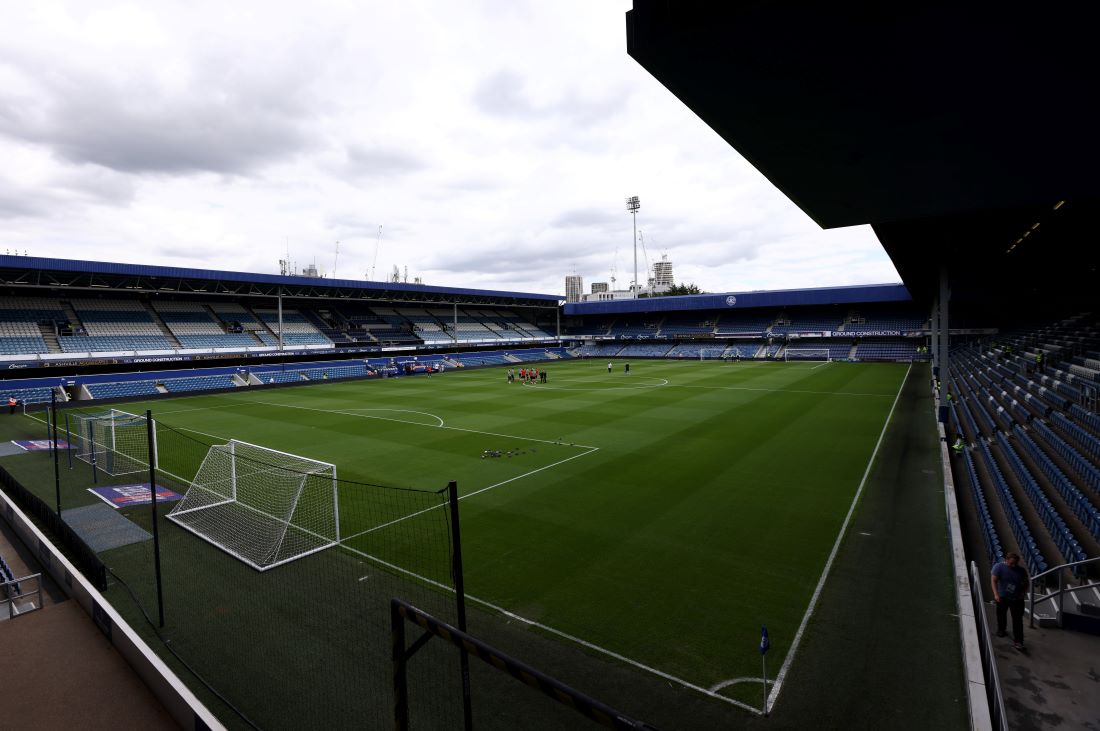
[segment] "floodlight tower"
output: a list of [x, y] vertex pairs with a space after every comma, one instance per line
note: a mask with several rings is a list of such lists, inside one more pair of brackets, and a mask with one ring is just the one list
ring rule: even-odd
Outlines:
[[634, 273], [633, 292], [635, 300], [638, 296], [637, 256], [637, 239], [636, 214], [640, 207], [640, 201], [638, 196], [633, 196], [626, 199], [627, 209], [632, 215], [634, 224]]

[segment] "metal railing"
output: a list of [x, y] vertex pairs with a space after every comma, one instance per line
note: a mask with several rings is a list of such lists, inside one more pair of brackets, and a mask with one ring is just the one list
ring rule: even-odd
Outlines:
[[[42, 608], [42, 583], [40, 573], [0, 583], [0, 616], [6, 615], [6, 620]], [[33, 584], [34, 588], [28, 589], [27, 584]]]
[[971, 593], [980, 636], [979, 646], [981, 655], [986, 691], [989, 703], [990, 717], [993, 728], [1003, 731], [1008, 731], [1007, 717], [1005, 712], [1004, 697], [997, 668], [988, 621], [984, 606], [982, 587], [976, 562], [970, 561], [970, 572]]
[[[407, 677], [407, 662], [431, 637], [438, 637], [502, 672], [556, 701], [573, 709], [596, 724], [621, 731], [657, 731], [654, 727], [630, 717], [574, 689], [470, 635], [426, 613], [395, 597], [391, 602], [391, 626], [394, 691], [394, 728], [403, 731], [409, 728], [409, 703]], [[406, 642], [405, 622], [418, 626], [426, 632], [410, 646]]]
[[[1059, 627], [1063, 626], [1064, 603], [1065, 595], [1100, 587], [1100, 583], [1082, 584], [1075, 586], [1066, 586], [1066, 570], [1096, 562], [1100, 562], [1100, 556], [1088, 559], [1061, 565], [1050, 569], [1031, 578], [1032, 590], [1029, 594], [1029, 622], [1031, 627], [1035, 627], [1035, 607], [1040, 604], [1057, 600], [1055, 618]], [[1056, 576], [1058, 584], [1057, 591], [1037, 597], [1033, 587], [1042, 579], [1044, 580], [1052, 574]]]

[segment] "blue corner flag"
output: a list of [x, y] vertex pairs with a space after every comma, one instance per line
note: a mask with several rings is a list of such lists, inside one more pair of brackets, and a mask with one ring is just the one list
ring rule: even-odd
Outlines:
[[770, 649], [770, 641], [768, 631], [766, 626], [762, 626], [760, 644], [760, 652], [762, 656]]

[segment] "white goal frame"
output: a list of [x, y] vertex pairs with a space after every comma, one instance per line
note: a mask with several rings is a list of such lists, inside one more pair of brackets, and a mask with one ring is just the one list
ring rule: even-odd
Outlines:
[[[184, 496], [166, 516], [169, 520], [258, 571], [262, 572], [340, 544], [340, 528], [338, 480], [335, 465], [234, 439], [225, 444], [211, 445]], [[242, 500], [238, 487], [238, 452], [247, 452], [264, 456], [266, 461], [260, 462], [251, 455], [240, 454], [240, 459], [246, 459], [263, 468], [245, 477], [280, 476], [298, 482], [287, 496], [286, 516], [275, 515]], [[259, 558], [254, 554], [249, 555], [233, 547], [225, 534], [219, 535], [204, 524], [204, 519], [210, 518], [223, 506], [228, 529], [232, 530], [233, 512], [243, 510], [260, 520], [274, 525], [274, 533], [267, 537], [268, 546], [261, 546]], [[323, 535], [293, 521], [306, 489], [319, 489], [321, 485], [309, 482], [318, 478], [331, 485], [332, 517], [331, 535]], [[206, 474], [205, 468], [227, 457], [229, 469], [226, 478], [220, 483], [221, 491], [206, 486], [200, 482]], [[292, 527], [299, 533], [316, 539], [311, 547], [279, 558], [286, 545], [287, 535]], [[257, 487], [255, 482], [250, 487], [269, 496], [279, 487], [272, 489], [270, 477]], [[280, 465], [280, 460], [295, 466]]]
[[[75, 424], [70, 424], [67, 433], [68, 438], [76, 437], [75, 457], [110, 476], [120, 476], [142, 472], [157, 464], [157, 445], [155, 423], [152, 432], [152, 453], [150, 454], [146, 415], [138, 415], [112, 408], [107, 412], [96, 414], [74, 414]], [[128, 442], [123, 438], [119, 427], [136, 430], [136, 441]]]
[[[784, 360], [789, 362], [793, 360], [796, 362], [813, 362], [817, 361], [828, 362], [832, 361], [829, 348], [788, 348], [784, 352]], [[789, 356], [793, 353], [800, 356], [806, 356], [793, 359]], [[814, 355], [823, 356], [814, 358]]]

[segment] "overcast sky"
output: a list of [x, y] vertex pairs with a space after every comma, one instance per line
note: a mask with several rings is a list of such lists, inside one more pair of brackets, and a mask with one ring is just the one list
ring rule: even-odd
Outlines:
[[288, 248], [298, 269], [313, 261], [328, 277], [384, 279], [396, 265], [427, 284], [562, 293], [566, 273], [606, 282], [615, 266], [621, 289], [633, 278], [633, 232], [623, 199], [634, 194], [641, 198], [639, 268], [667, 253], [677, 280], [714, 292], [900, 281], [869, 226], [823, 231], [626, 54], [624, 15], [631, 3], [618, 0], [424, 0], [327, 2], [54, 2], [4, 3], [0, 44], [0, 248], [44, 256], [275, 273]]

